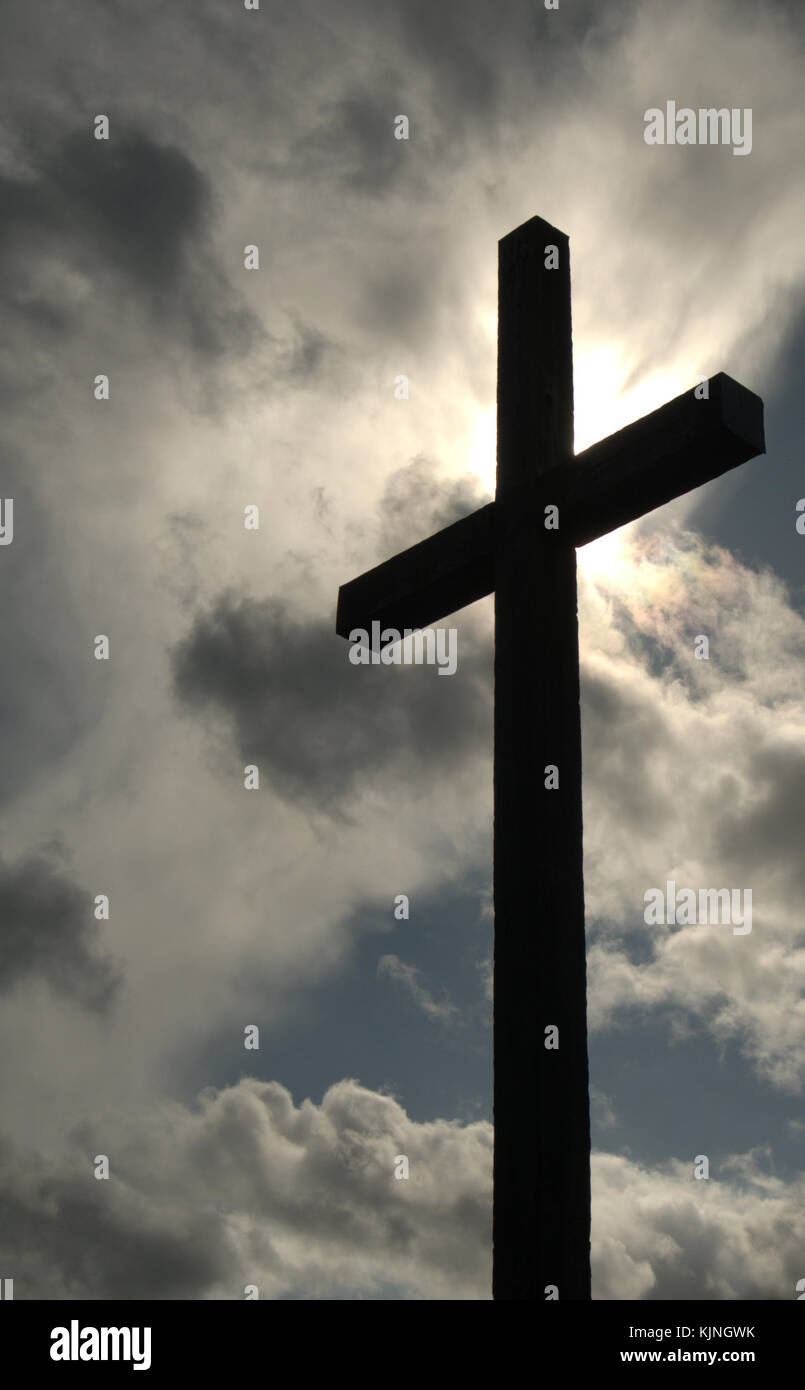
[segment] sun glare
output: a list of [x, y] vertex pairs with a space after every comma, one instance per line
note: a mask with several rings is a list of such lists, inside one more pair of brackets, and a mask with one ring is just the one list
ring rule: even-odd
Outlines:
[[481, 482], [490, 495], [494, 496], [496, 485], [496, 409], [477, 412], [469, 462], [472, 471], [476, 473]]
[[[615, 348], [602, 346], [579, 353], [575, 363], [574, 380], [574, 440], [576, 453], [580, 453], [594, 443], [655, 409], [681, 392], [686, 385], [676, 374], [654, 375], [622, 394], [625, 372]], [[628, 568], [628, 550], [623, 541], [624, 527], [579, 549], [578, 560], [580, 568], [589, 579], [625, 579]], [[471, 450], [470, 466], [489, 493], [494, 496], [496, 479], [496, 411], [491, 409], [476, 414]]]
[[577, 550], [577, 561], [579, 569], [587, 579], [592, 581], [606, 579], [616, 583], [625, 577], [628, 569], [627, 550], [623, 541], [625, 527], [605, 535]]

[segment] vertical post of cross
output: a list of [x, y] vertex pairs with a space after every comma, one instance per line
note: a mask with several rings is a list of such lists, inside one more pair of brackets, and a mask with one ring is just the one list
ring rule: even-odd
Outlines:
[[[573, 457], [573, 402], [569, 238], [539, 218], [533, 218], [499, 242], [498, 429], [497, 498], [501, 505], [495, 577], [494, 968], [494, 1298], [544, 1300], [546, 1286], [557, 1286], [559, 1299], [590, 1299], [590, 1152], [586, 1006], [586, 971], [582, 861], [581, 753], [575, 545], [568, 529], [546, 529], [543, 511], [505, 505], [513, 490]], [[545, 789], [547, 766], [558, 768], [558, 789]], [[547, 1027], [558, 1027], [558, 1049], [545, 1047]]]

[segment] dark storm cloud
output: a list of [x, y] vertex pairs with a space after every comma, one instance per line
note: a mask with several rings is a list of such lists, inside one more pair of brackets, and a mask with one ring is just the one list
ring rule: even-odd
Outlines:
[[[496, 140], [495, 122], [512, 89], [502, 75], [513, 50], [509, 25], [501, 26], [494, 6], [422, 3], [400, 7], [391, 0], [373, 6], [370, 19], [360, 0], [340, 10], [341, 24], [323, 26], [316, 5], [295, 7], [293, 22], [297, 31], [287, 38], [296, 52], [301, 42], [313, 52], [327, 48], [327, 83], [301, 89], [308, 99], [298, 101], [290, 118], [284, 113], [284, 125], [296, 124], [297, 133], [278, 158], [275, 145], [262, 156], [277, 177], [336, 184], [343, 194], [378, 200], [403, 193], [407, 198], [425, 195], [434, 177], [465, 162], [469, 142], [487, 147]], [[409, 119], [409, 140], [394, 138], [395, 116], [404, 115]], [[280, 76], [258, 100], [265, 110], [275, 103]], [[534, 66], [545, 63], [538, 42], [533, 51]], [[355, 62], [371, 44], [372, 62]], [[244, 37], [231, 26], [229, 40], [237, 45]]]
[[[488, 1297], [492, 1128], [483, 1122], [462, 1126], [446, 1119], [418, 1125], [391, 1096], [380, 1096], [347, 1079], [329, 1088], [319, 1106], [306, 1099], [297, 1107], [283, 1085], [245, 1078], [225, 1091], [205, 1091], [194, 1108], [171, 1104], [129, 1121], [81, 1121], [70, 1134], [72, 1153], [56, 1160], [0, 1139], [0, 1223], [6, 1267], [13, 1268], [18, 1298], [242, 1298], [245, 1284], [257, 1282], [261, 1298], [337, 1297], [343, 1287], [353, 1296], [373, 1296], [392, 1268], [403, 1297]], [[413, 1172], [428, 1176], [402, 1190], [393, 1177], [396, 1154], [407, 1155]], [[95, 1180], [92, 1159], [101, 1152], [110, 1158], [110, 1180]]]
[[66, 571], [57, 515], [49, 512], [32, 488], [31, 461], [17, 451], [0, 446], [0, 488], [3, 496], [14, 498], [14, 541], [1, 549], [3, 602], [0, 606], [0, 648], [6, 657], [0, 665], [0, 805], [12, 800], [43, 768], [53, 768], [98, 717], [102, 702], [99, 685], [87, 677], [85, 622], [75, 609], [69, 575]]
[[167, 1299], [200, 1297], [234, 1265], [234, 1255], [220, 1221], [213, 1213], [166, 1209], [117, 1181], [115, 1148], [108, 1144], [112, 1178], [108, 1181], [95, 1180], [92, 1159], [98, 1150], [93, 1143], [86, 1153], [83, 1170], [78, 1170], [75, 1161], [57, 1168], [33, 1153], [16, 1151], [8, 1141], [0, 1140], [0, 1221], [5, 1249], [15, 1251], [16, 1295], [23, 1298]]
[[657, 832], [673, 818], [675, 811], [670, 801], [657, 796], [654, 776], [657, 757], [672, 746], [672, 737], [662, 710], [640, 689], [619, 684], [615, 679], [583, 663], [581, 679], [582, 734], [585, 775], [592, 792], [593, 786], [601, 808], [617, 814], [618, 824], [630, 823], [637, 832]]
[[[403, 40], [414, 62], [437, 74], [440, 106], [456, 113], [461, 112], [468, 122], [486, 124], [502, 99], [506, 83], [505, 71], [500, 64], [501, 48], [508, 47], [507, 38], [515, 29], [521, 37], [524, 30], [518, 20], [527, 13], [525, 4], [518, 0], [507, 11], [505, 24], [500, 24], [500, 12], [486, 4], [465, 5], [461, 0], [451, 0], [446, 4], [433, 5], [429, 0], [414, 0], [398, 8]], [[460, 138], [460, 127], [454, 137]]]
[[18, 985], [34, 979], [44, 980], [54, 992], [100, 1013], [109, 1006], [121, 982], [120, 971], [103, 950], [99, 925], [94, 918], [94, 898], [42, 856], [32, 856], [12, 864], [0, 864], [0, 992], [9, 993]]
[[33, 179], [3, 179], [0, 194], [0, 294], [9, 309], [45, 333], [66, 333], [79, 326], [84, 310], [80, 301], [53, 302], [48, 281], [42, 278], [43, 261], [49, 260], [107, 290], [107, 278], [119, 281], [124, 298], [132, 296], [159, 323], [161, 333], [170, 327], [178, 340], [202, 357], [218, 358], [226, 354], [246, 352], [262, 336], [258, 320], [239, 298], [209, 246], [213, 199], [207, 178], [183, 151], [126, 127], [113, 116], [109, 140], [95, 140], [91, 126], [71, 132], [57, 148], [35, 153]]
[[310, 175], [332, 177], [334, 173], [348, 186], [367, 195], [381, 197], [406, 174], [408, 166], [400, 156], [400, 142], [393, 138], [393, 118], [398, 112], [392, 112], [389, 105], [390, 94], [400, 91], [400, 79], [394, 72], [376, 74], [377, 90], [355, 90], [324, 106], [317, 127], [302, 138], [293, 152], [292, 165], [296, 178], [304, 171]]
[[435, 666], [355, 666], [349, 662], [349, 644], [335, 633], [332, 621], [298, 619], [281, 601], [223, 594], [201, 615], [172, 655], [176, 694], [189, 711], [213, 710], [230, 722], [243, 763], [256, 763], [272, 788], [288, 800], [332, 812], [351, 799], [370, 776], [391, 769], [405, 780], [429, 770], [448, 769], [490, 742], [491, 651], [459, 632], [457, 673], [440, 677]]
[[[172, 652], [175, 693], [186, 708], [196, 713], [213, 712], [229, 722], [243, 763], [257, 763], [281, 797], [333, 813], [353, 799], [366, 777], [392, 770], [397, 777], [416, 777], [426, 769], [450, 767], [474, 752], [489, 746], [492, 651], [465, 622], [458, 633], [458, 668], [454, 676], [439, 676], [434, 666], [357, 666], [350, 664], [348, 643], [336, 635], [331, 620], [301, 620], [281, 601], [224, 593], [205, 611], [197, 615], [190, 631]], [[440, 480], [432, 462], [420, 456], [390, 477], [378, 509], [378, 551], [379, 559], [468, 514], [487, 501], [474, 475], [452, 480]]]
[[752, 751], [744, 771], [752, 791], [752, 804], [748, 806], [729, 802], [720, 809], [719, 819], [714, 831], [716, 850], [735, 868], [747, 873], [783, 871], [801, 898], [805, 892], [805, 855], [803, 851], [803, 822], [805, 818], [805, 751], [800, 743], [773, 742], [770, 738], [763, 746]]
[[94, 140], [87, 131], [77, 131], [68, 136], [58, 153], [44, 164], [43, 175], [56, 199], [61, 195], [63, 222], [74, 230], [76, 242], [86, 246], [90, 257], [99, 251], [139, 286], [160, 296], [175, 294], [184, 270], [187, 252], [199, 235], [209, 212], [210, 195], [205, 178], [188, 157], [173, 147], [156, 145], [150, 138], [135, 132], [120, 132], [115, 128], [109, 140]]

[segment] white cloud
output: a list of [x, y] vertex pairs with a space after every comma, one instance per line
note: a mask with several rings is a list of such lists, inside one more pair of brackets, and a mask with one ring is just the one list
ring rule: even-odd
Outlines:
[[[332, 1298], [481, 1299], [490, 1296], [492, 1131], [489, 1123], [412, 1122], [399, 1102], [345, 1079], [329, 1089], [319, 1106], [306, 1099], [297, 1107], [282, 1084], [245, 1079], [225, 1090], [203, 1094], [196, 1109], [167, 1103], [128, 1118], [96, 1117], [73, 1128], [71, 1154], [57, 1162], [6, 1146], [2, 1151], [2, 1178], [7, 1201], [3, 1235], [6, 1264], [14, 1269], [20, 1297], [241, 1298], [246, 1284], [258, 1284], [261, 1298]], [[94, 1179], [91, 1155], [108, 1153], [111, 1173], [109, 1182]], [[394, 1178], [396, 1156], [408, 1157], [409, 1178]]]
[[805, 1212], [805, 1178], [786, 1184], [763, 1171], [759, 1154], [740, 1155], [724, 1162], [722, 1171], [701, 1180], [693, 1178], [693, 1165], [674, 1162], [661, 1169], [648, 1169], [618, 1154], [593, 1154], [593, 1296], [598, 1299], [726, 1300], [731, 1299], [793, 1300], [796, 1281], [802, 1277], [801, 1229]]
[[[696, 1019], [718, 1044], [734, 1038], [754, 1069], [773, 1086], [799, 1091], [805, 1076], [805, 953], [800, 906], [804, 885], [798, 810], [805, 802], [805, 623], [792, 607], [784, 586], [770, 572], [754, 573], [724, 551], [689, 533], [664, 533], [626, 548], [629, 562], [612, 583], [602, 579], [584, 590], [581, 622], [607, 638], [585, 661], [583, 700], [585, 755], [585, 883], [588, 919], [603, 919], [589, 953], [590, 1020], [593, 1028], [624, 1025], [632, 1009], [644, 1012], [666, 1007]], [[753, 889], [752, 934], [735, 937], [730, 926], [647, 927], [643, 920], [644, 892], [673, 879], [679, 887]], [[634, 961], [621, 942], [623, 930], [640, 933], [653, 949], [650, 960]], [[710, 633], [710, 660], [694, 658], [694, 635]]]
[[[413, 1122], [396, 1100], [345, 1079], [330, 1088], [319, 1106], [306, 1099], [297, 1107], [282, 1084], [245, 1079], [228, 1089], [203, 1093], [196, 1108], [166, 1103], [127, 1117], [95, 1116], [72, 1129], [71, 1152], [57, 1161], [5, 1144], [0, 1147], [0, 1168], [5, 1192], [4, 1251], [21, 1296], [32, 1298], [242, 1298], [246, 1284], [257, 1284], [261, 1298], [483, 1300], [491, 1298], [491, 1199], [492, 1127], [487, 1123]], [[790, 1298], [802, 1272], [799, 1232], [805, 1210], [805, 1180], [785, 1184], [764, 1171], [761, 1153], [729, 1157], [707, 1182], [693, 1179], [691, 1163], [648, 1169], [618, 1154], [593, 1154], [593, 1296], [598, 1299]], [[92, 1157], [107, 1152], [111, 1171], [109, 1182], [94, 1179]], [[399, 1154], [409, 1158], [409, 1179], [393, 1176]]]

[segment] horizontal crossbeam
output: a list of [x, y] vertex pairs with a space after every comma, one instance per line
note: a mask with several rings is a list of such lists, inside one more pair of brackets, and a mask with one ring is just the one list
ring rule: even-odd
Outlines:
[[697, 399], [692, 390], [539, 476], [508, 491], [504, 500], [495, 501], [340, 587], [335, 631], [344, 638], [357, 628], [370, 630], [373, 620], [395, 629], [424, 627], [493, 592], [495, 585], [495, 556], [520, 521], [530, 521], [550, 503], [559, 506], [559, 531], [554, 534], [581, 547], [765, 452], [762, 399], [723, 373], [710, 379], [708, 399]]

